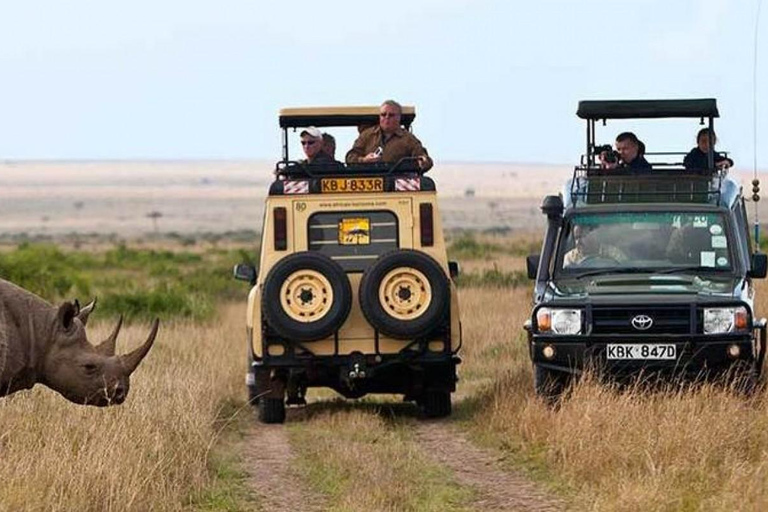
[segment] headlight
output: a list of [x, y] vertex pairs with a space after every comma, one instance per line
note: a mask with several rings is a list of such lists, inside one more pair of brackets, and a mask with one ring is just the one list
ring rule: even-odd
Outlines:
[[746, 308], [742, 307], [725, 308], [705, 308], [703, 315], [703, 330], [705, 334], [720, 334], [747, 330], [748, 326], [748, 316]]
[[565, 335], [572, 335], [581, 334], [582, 330], [582, 309], [539, 308], [536, 315], [538, 332]]

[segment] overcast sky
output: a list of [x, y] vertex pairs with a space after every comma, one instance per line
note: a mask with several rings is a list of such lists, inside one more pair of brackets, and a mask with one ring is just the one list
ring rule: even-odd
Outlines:
[[[574, 163], [583, 147], [584, 128], [574, 114], [579, 99], [717, 97], [722, 118], [717, 125], [721, 149], [730, 150], [740, 168], [751, 168], [754, 155], [753, 108], [754, 29], [759, 0], [529, 0], [525, 1], [441, 0], [338, 1], [176, 0], [89, 1], [27, 0], [0, 4], [0, 159], [279, 158], [277, 111], [288, 106], [377, 104], [389, 97], [417, 107], [416, 133], [437, 160]], [[758, 35], [758, 151], [760, 167], [768, 167], [768, 14], [764, 5]], [[650, 151], [692, 148], [698, 122], [644, 123], [633, 127]], [[624, 124], [598, 129], [601, 142], [610, 142]], [[349, 142], [342, 134], [341, 149]]]

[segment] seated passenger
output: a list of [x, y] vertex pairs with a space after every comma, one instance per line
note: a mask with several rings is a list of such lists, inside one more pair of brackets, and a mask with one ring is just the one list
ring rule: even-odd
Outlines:
[[307, 158], [302, 162], [307, 164], [333, 163], [334, 161], [323, 149], [323, 135], [321, 131], [314, 126], [310, 126], [300, 133], [302, 148]]
[[609, 154], [606, 150], [600, 153], [601, 167], [605, 169], [630, 169], [638, 171], [649, 171], [652, 169], [651, 164], [644, 158], [645, 147], [644, 143], [640, 141], [634, 133], [630, 132], [623, 132], [618, 135], [616, 139], [616, 151], [618, 158], [614, 162], [609, 158]]
[[580, 225], [574, 226], [572, 234], [574, 243], [574, 248], [569, 251], [564, 255], [563, 262], [563, 267], [579, 266], [583, 264], [588, 267], [590, 261], [599, 260], [609, 260], [610, 263], [620, 263], [628, 260], [628, 258], [621, 250], [614, 246], [610, 245], [601, 245], [590, 233], [586, 228]]
[[417, 164], [422, 171], [427, 171], [433, 166], [433, 162], [419, 140], [411, 133], [403, 128], [400, 123], [402, 111], [401, 105], [393, 100], [387, 100], [380, 106], [379, 124], [362, 131], [346, 156], [346, 163], [365, 163], [382, 162], [394, 164], [404, 157], [418, 157]]
[[326, 132], [322, 133], [323, 145], [323, 152], [327, 154], [331, 159], [335, 161], [336, 142], [334, 137], [330, 134]]
[[726, 169], [732, 166], [734, 161], [715, 151], [714, 146], [717, 140], [716, 134], [708, 128], [702, 128], [697, 135], [697, 147], [694, 147], [686, 156], [683, 163], [686, 170], [704, 170], [709, 169], [708, 158], [708, 154], [710, 146], [710, 134], [711, 132], [712, 145], [714, 156], [714, 164], [717, 169]]

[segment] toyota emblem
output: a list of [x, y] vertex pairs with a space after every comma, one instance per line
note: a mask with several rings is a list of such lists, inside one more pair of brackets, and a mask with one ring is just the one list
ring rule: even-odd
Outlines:
[[647, 330], [651, 328], [653, 324], [653, 319], [647, 315], [637, 315], [632, 318], [631, 321], [632, 326], [637, 330], [643, 331]]

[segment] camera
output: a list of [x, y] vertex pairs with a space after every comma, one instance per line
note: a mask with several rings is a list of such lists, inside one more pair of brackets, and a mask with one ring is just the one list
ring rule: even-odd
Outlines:
[[618, 162], [620, 155], [615, 151], [611, 145], [605, 144], [606, 145], [595, 146], [593, 152], [594, 155], [598, 156], [605, 151], [605, 157], [604, 159], [605, 163], [609, 163], [613, 164]]

